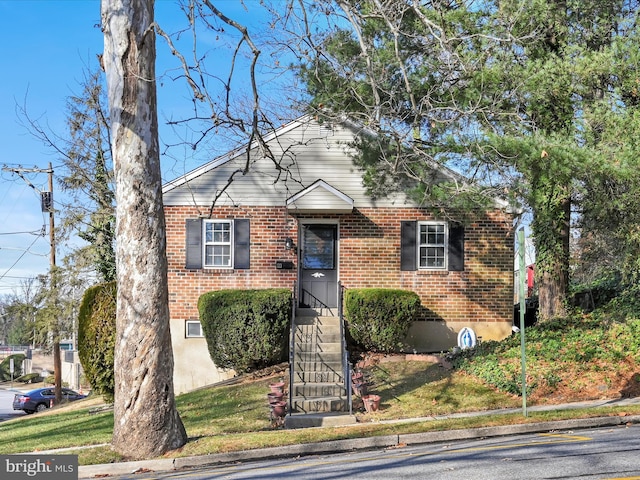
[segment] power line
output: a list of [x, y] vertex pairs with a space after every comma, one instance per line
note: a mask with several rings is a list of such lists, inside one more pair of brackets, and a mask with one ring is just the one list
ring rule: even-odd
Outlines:
[[28, 234], [33, 235], [44, 236], [46, 227], [44, 224], [43, 227], [39, 230], [30, 231], [14, 232], [0, 232], [0, 235], [9, 235]]
[[0, 276], [0, 280], [1, 280], [5, 277], [7, 273], [9, 273], [22, 258], [28, 253], [30, 248], [34, 245], [36, 241], [38, 241], [39, 237], [36, 237], [29, 247], [25, 250], [11, 266], [1, 275]]
[[36, 256], [45, 257], [49, 256], [49, 253], [38, 253], [32, 252], [31, 253], [30, 248], [24, 249], [26, 248], [10, 247], [4, 247], [0, 246], [0, 250], [9, 250], [18, 251], [31, 254], [32, 255]]
[[[19, 167], [9, 167], [5, 165], [1, 170], [11, 172], [19, 176], [27, 185], [40, 194], [42, 212], [49, 212], [50, 255], [50, 261], [51, 271], [55, 266], [55, 254], [54, 217], [53, 194], [53, 168], [50, 162], [48, 169], [34, 168], [31, 169]], [[41, 191], [30, 182], [22, 173], [48, 173], [48, 191]], [[38, 239], [37, 236], [28, 248], [0, 278], [0, 280], [20, 261]], [[56, 388], [58, 385], [58, 371], [56, 374]]]
[[33, 279], [38, 277], [38, 275], [24, 276], [17, 276], [3, 275], [3, 279], [6, 278], [6, 279], [23, 280]]

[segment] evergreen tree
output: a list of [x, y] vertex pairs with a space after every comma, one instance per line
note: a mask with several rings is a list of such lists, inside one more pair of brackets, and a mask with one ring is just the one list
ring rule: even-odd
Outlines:
[[63, 189], [73, 200], [61, 211], [64, 228], [76, 233], [89, 244], [75, 251], [76, 262], [80, 265], [93, 266], [102, 281], [106, 283], [115, 279], [114, 231], [115, 230], [114, 193], [109, 130], [109, 118], [104, 89], [102, 72], [96, 71], [85, 76], [81, 94], [69, 97], [67, 121], [69, 129], [69, 138], [65, 144], [62, 158], [65, 166], [65, 172], [60, 181]]
[[[585, 186], [606, 172], [617, 175], [613, 166], [622, 146], [604, 142], [615, 130], [601, 118], [612, 119], [635, 110], [635, 97], [623, 88], [633, 78], [637, 79], [635, 25], [637, 2], [588, 0], [447, 2], [435, 1], [418, 2], [365, 0], [330, 3], [322, 7], [344, 17], [317, 40], [316, 56], [299, 69], [307, 85], [312, 109], [322, 115], [346, 116], [358, 121], [375, 134], [360, 143], [355, 163], [365, 168], [365, 182], [374, 196], [396, 190], [410, 191], [419, 200], [445, 213], [491, 206], [490, 197], [501, 194], [530, 208], [537, 255], [536, 266], [541, 318], [550, 318], [565, 311], [569, 282], [569, 244], [572, 201]], [[446, 171], [464, 174], [464, 180]]]
[[53, 132], [29, 115], [25, 106], [18, 110], [32, 134], [58, 155], [62, 165], [56, 168], [56, 177], [64, 195], [55, 195], [55, 205], [57, 220], [56, 238], [60, 245], [75, 234], [88, 243], [79, 247], [72, 245], [66, 261], [75, 265], [78, 274], [92, 270], [99, 276], [99, 280], [110, 281], [115, 278], [114, 232], [115, 224], [112, 161], [108, 123], [109, 117], [104, 90], [104, 79], [101, 71], [97, 70], [90, 73], [86, 71], [84, 79], [80, 84], [81, 92], [69, 97], [67, 103], [67, 120], [68, 132], [64, 134]]

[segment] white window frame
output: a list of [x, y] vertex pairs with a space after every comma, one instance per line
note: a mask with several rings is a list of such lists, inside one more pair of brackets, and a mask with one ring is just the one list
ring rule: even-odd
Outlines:
[[[233, 220], [220, 219], [203, 220], [202, 246], [203, 250], [203, 267], [209, 269], [233, 269], [234, 261], [233, 263], [234, 243], [233, 233], [234, 229]], [[229, 261], [228, 265], [217, 265], [208, 263], [209, 258], [207, 255], [207, 247], [215, 247], [218, 246], [228, 246], [229, 250]], [[207, 225], [224, 224], [228, 225], [229, 233], [229, 241], [215, 241], [207, 242]]]
[[[185, 338], [200, 338], [204, 337], [204, 334], [203, 334], [201, 322], [197, 320], [185, 320]], [[190, 334], [190, 330], [189, 329], [190, 325], [195, 325], [193, 324], [198, 324], [200, 333], [196, 335], [194, 334]]]
[[[447, 270], [448, 268], [449, 232], [448, 223], [439, 221], [422, 221], [424, 222], [418, 222], [416, 245], [417, 243], [417, 248], [418, 270]], [[423, 248], [443, 248], [443, 265], [438, 266], [423, 264], [423, 257], [422, 252]], [[422, 241], [422, 234], [423, 228], [427, 228], [431, 226], [443, 227], [444, 241], [441, 243], [424, 241], [424, 244]]]

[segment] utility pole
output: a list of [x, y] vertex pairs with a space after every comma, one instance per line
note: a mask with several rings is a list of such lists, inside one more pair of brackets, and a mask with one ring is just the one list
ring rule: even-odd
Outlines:
[[47, 207], [49, 214], [50, 242], [50, 266], [52, 270], [56, 268], [56, 259], [55, 236], [54, 206], [53, 203], [53, 170], [52, 165], [53, 164], [49, 163], [48, 176], [48, 184], [49, 192], [42, 192], [45, 193], [49, 193], [49, 197], [47, 203], [42, 207]]
[[[53, 170], [51, 161], [47, 169], [32, 168], [34, 169], [4, 167], [3, 170], [13, 172], [22, 178], [30, 187], [39, 192], [41, 199], [41, 209], [43, 213], [48, 212], [49, 216], [50, 261], [50, 289], [56, 296], [57, 282], [56, 259], [55, 226], [53, 192]], [[61, 373], [62, 367], [60, 347], [60, 334], [57, 319], [52, 322], [51, 329], [53, 348], [55, 399], [55, 403], [58, 404], [62, 401], [62, 384]], [[48, 173], [48, 192], [39, 191], [22, 173]]]

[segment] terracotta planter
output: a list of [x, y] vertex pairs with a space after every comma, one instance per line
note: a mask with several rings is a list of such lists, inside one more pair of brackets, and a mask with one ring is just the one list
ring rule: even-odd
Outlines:
[[284, 391], [284, 382], [277, 382], [279, 383], [274, 383], [269, 385], [272, 393], [283, 393]]
[[273, 416], [278, 417], [283, 417], [286, 415], [287, 403], [283, 401], [281, 401], [270, 404]]
[[267, 394], [268, 400], [270, 405], [279, 402], [283, 401], [284, 396], [283, 392], [272, 392]]
[[380, 397], [379, 395], [366, 395], [362, 397], [365, 408], [365, 410], [369, 413], [377, 411], [379, 409]]

